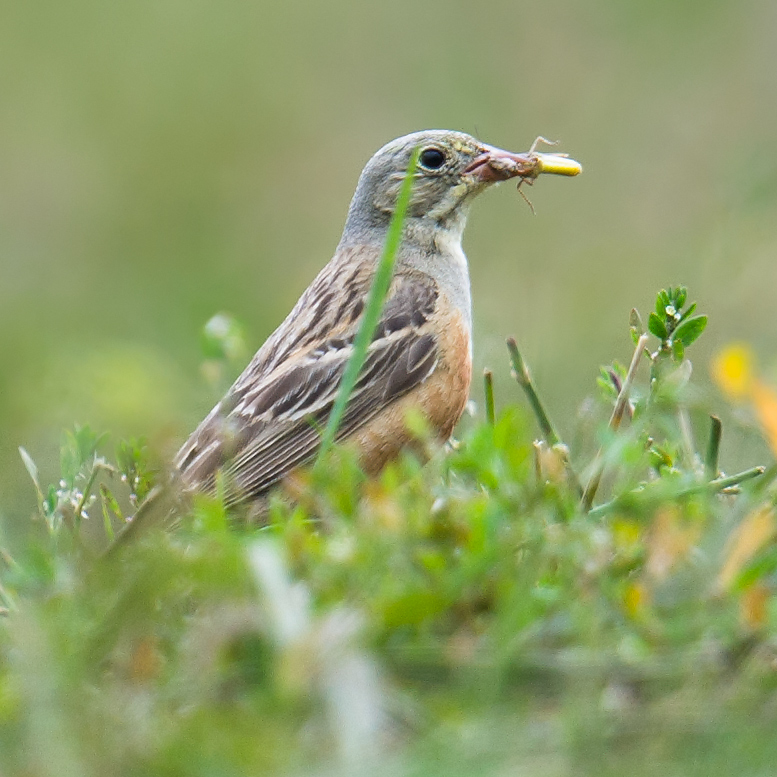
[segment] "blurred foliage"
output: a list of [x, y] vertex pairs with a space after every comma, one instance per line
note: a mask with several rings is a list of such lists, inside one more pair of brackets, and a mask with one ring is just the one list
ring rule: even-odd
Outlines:
[[[773, 473], [731, 484], [777, 451], [777, 330], [769, 325], [777, 276], [775, 219], [777, 118], [776, 9], [769, 0], [626, 4], [610, 0], [530, 2], [317, 3], [50, 2], [5, 4], [0, 12], [0, 429], [0, 772], [29, 775], [330, 773], [487, 774], [760, 774], [773, 772], [775, 600]], [[346, 451], [334, 450], [330, 465], [297, 484], [298, 508], [277, 502], [271, 527], [237, 528], [217, 501], [201, 500], [174, 534], [153, 533], [107, 557], [99, 555], [148, 492], [176, 448], [331, 255], [363, 162], [388, 139], [425, 126], [463, 129], [499, 146], [521, 151], [539, 134], [558, 139], [587, 171], [571, 185], [542, 181], [533, 193], [536, 219], [511, 188], [488, 196], [475, 208], [465, 242], [472, 263], [476, 368], [494, 368], [495, 423], [463, 422], [459, 447], [422, 466], [408, 457], [367, 483]], [[628, 371], [629, 347], [619, 328], [632, 302], [669, 275], [696, 290], [712, 323], [692, 350], [730, 405], [692, 376], [685, 351], [702, 331], [670, 289], [651, 315], [631, 318], [632, 334], [657, 333], [648, 377], [643, 363], [617, 429], [610, 420]], [[502, 338], [516, 333], [564, 444], [533, 443], [530, 423], [512, 403]], [[598, 482], [592, 514], [582, 515], [576, 490]], [[721, 414], [725, 436], [718, 461], [711, 411]], [[579, 403], [613, 353], [619, 360], [601, 371], [599, 396]], [[204, 364], [196, 334], [207, 320]], [[58, 457], [52, 430], [67, 427]]]
[[[719, 466], [720, 428], [699, 451], [691, 419], [708, 390], [690, 380], [688, 321], [694, 320], [684, 287], [660, 292], [655, 313], [663, 328], [655, 341], [640, 333], [629, 368], [605, 368], [596, 401], [585, 408], [593, 438], [589, 456], [572, 451], [560, 440], [532, 440], [532, 424], [518, 405], [497, 401], [494, 422], [469, 419], [456, 446], [442, 450], [423, 437], [423, 423], [409, 419], [430, 459], [425, 465], [409, 454], [368, 481], [348, 448], [333, 448], [320, 465], [294, 476], [273, 501], [268, 526], [247, 526], [217, 498], [198, 496], [173, 533], [150, 529], [119, 545], [109, 543], [156, 478], [142, 441], [118, 443], [115, 468], [99, 455], [108, 442], [83, 426], [63, 437], [60, 487], [68, 493], [51, 504], [30, 454], [23, 458], [42, 499], [24, 538], [6, 538], [2, 551], [0, 646], [0, 769], [7, 775], [176, 774], [357, 774], [716, 775], [769, 773], [775, 757], [777, 626], [777, 472], [773, 452], [763, 466], [728, 475]], [[762, 420], [777, 415], [777, 397], [743, 346], [731, 346], [716, 358], [716, 381], [776, 453], [777, 431]], [[76, 506], [92, 504], [92, 494], [108, 516], [100, 542], [86, 533], [87, 515]], [[599, 495], [590, 512], [583, 507], [580, 484], [599, 478]], [[539, 407], [543, 402], [525, 364], [515, 377], [531, 382]], [[671, 343], [684, 336], [682, 355]]]
[[[772, 371], [777, 333], [765, 325], [777, 279], [773, 218], [777, 196], [777, 161], [765, 151], [777, 143], [777, 68], [773, 67], [777, 14], [771, 0], [625, 4], [610, 0], [531, 2], [487, 0], [476, 9], [463, 1], [273, 3], [76, 0], [5, 4], [0, 13], [0, 273], [0, 469], [3, 473], [0, 511], [15, 516], [26, 505], [27, 480], [15, 450], [25, 445], [48, 477], [58, 468], [50, 430], [78, 422], [129, 437], [144, 436], [168, 457], [214, 403], [213, 387], [196, 379], [200, 358], [197, 332], [219, 310], [245, 323], [248, 354], [266, 338], [334, 250], [358, 174], [367, 158], [390, 138], [424, 127], [461, 128], [505, 148], [524, 150], [538, 134], [555, 139], [586, 168], [576, 181], [541, 181], [532, 192], [536, 219], [510, 186], [488, 194], [475, 207], [465, 240], [473, 275], [476, 368], [502, 364], [504, 336], [516, 335], [542, 383], [547, 404], [570, 439], [576, 407], [568, 399], [589, 390], [598, 364], [628, 354], [617, 332], [630, 301], [671, 277], [695, 289], [715, 323], [695, 361], [703, 370], [711, 354], [731, 339], [752, 343]], [[723, 451], [731, 468], [748, 456], [738, 431]], [[507, 373], [495, 369], [498, 393], [507, 391]]]

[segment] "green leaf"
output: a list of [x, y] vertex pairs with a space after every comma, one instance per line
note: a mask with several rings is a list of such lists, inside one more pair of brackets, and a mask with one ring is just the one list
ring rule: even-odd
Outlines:
[[656, 315], [663, 319], [665, 315], [665, 308], [669, 303], [669, 299], [667, 295], [666, 291], [662, 290], [657, 294], [655, 310]]
[[681, 342], [685, 348], [692, 343], [702, 334], [707, 324], [708, 319], [706, 315], [699, 315], [684, 320], [676, 329], [673, 336], [673, 340]]
[[114, 539], [114, 534], [111, 517], [111, 511], [119, 519], [123, 522], [125, 520], [119, 505], [113, 494], [105, 484], [100, 484], [101, 502], [105, 533], [108, 540], [112, 542]]
[[666, 326], [662, 317], [651, 311], [648, 321], [648, 328], [651, 333], [663, 341], [667, 338], [668, 334]]
[[416, 626], [444, 611], [450, 603], [443, 590], [435, 589], [424, 589], [420, 590], [410, 590], [386, 602], [383, 606], [381, 615], [384, 623], [390, 628], [397, 628], [409, 626]]
[[622, 372], [618, 369], [618, 365], [614, 365], [610, 367], [600, 366], [600, 373], [597, 379], [597, 383], [603, 391], [606, 399], [611, 400], [617, 398], [619, 391], [617, 383], [622, 384], [623, 379]]
[[31, 457], [23, 447], [19, 446], [18, 450], [24, 465], [34, 484], [38, 492], [41, 493], [38, 476], [38, 470], [36, 465]]
[[58, 505], [58, 495], [56, 485], [50, 485], [47, 493], [44, 499], [43, 506], [44, 514], [49, 518], [54, 515]]
[[95, 454], [99, 445], [103, 443], [109, 435], [105, 433], [98, 435], [87, 425], [80, 427], [76, 426], [74, 438], [76, 442], [79, 460], [81, 465], [89, 463]]
[[34, 484], [38, 503], [39, 510], [42, 516], [46, 516], [46, 508], [45, 510], [46, 499], [41, 488], [39, 481], [39, 475], [37, 466], [27, 451], [20, 445], [18, 449], [24, 465]]
[[692, 303], [686, 311], [682, 315], [679, 321], [683, 321], [691, 316], [697, 307], [697, 303]]
[[140, 502], [145, 498], [152, 488], [154, 479], [154, 473], [149, 463], [146, 439], [143, 437], [126, 440], [120, 440], [116, 448], [116, 461], [119, 472], [126, 480], [131, 492]]
[[735, 579], [733, 585], [733, 590], [739, 591], [743, 590], [769, 575], [773, 575], [777, 568], [777, 549], [772, 544], [763, 552], [757, 553], [752, 561], [746, 565]]
[[644, 332], [644, 326], [640, 314], [636, 308], [632, 308], [629, 318], [630, 331], [632, 339], [635, 344], [638, 342], [639, 338]]
[[99, 446], [109, 437], [108, 433], [97, 435], [88, 425], [82, 426], [75, 425], [73, 432], [67, 429], [63, 431], [60, 450], [60, 457], [61, 479], [72, 489], [77, 478], [82, 472], [82, 468], [87, 464], [91, 467], [94, 463], [94, 457]]
[[673, 458], [669, 451], [662, 447], [654, 444], [649, 450], [649, 455], [651, 460], [651, 464], [657, 472], [664, 468], [671, 468], [673, 465]]
[[60, 451], [60, 463], [61, 477], [68, 486], [72, 487], [78, 474], [80, 467], [80, 460], [77, 440], [73, 433], [69, 430], [64, 430], [62, 436]]

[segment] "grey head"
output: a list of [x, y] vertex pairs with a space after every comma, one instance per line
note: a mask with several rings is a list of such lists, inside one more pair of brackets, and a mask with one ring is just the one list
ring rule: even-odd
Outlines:
[[557, 172], [551, 169], [541, 169], [540, 159], [553, 156], [533, 153], [517, 154], [492, 147], [465, 133], [448, 130], [425, 130], [400, 137], [383, 146], [364, 167], [351, 203], [341, 244], [383, 242], [413, 150], [418, 147], [420, 151], [409, 209], [406, 218], [405, 239], [429, 239], [441, 230], [460, 240], [469, 207], [474, 197], [493, 183], [516, 177], [534, 178], [541, 172]]

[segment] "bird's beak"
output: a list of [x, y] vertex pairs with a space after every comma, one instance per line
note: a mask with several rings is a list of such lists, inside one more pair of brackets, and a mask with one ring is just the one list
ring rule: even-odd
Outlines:
[[571, 176], [575, 176], [582, 172], [582, 165], [564, 154], [550, 154], [536, 152], [532, 150], [522, 153], [513, 153], [489, 146], [483, 146], [483, 153], [474, 159], [464, 171], [464, 175], [479, 183], [493, 183], [517, 177], [524, 179], [533, 179], [544, 173]]

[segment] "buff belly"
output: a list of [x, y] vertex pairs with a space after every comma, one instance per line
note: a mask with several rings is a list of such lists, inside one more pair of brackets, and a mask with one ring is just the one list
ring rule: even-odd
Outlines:
[[436, 330], [442, 333], [438, 339], [439, 362], [430, 377], [406, 395], [388, 407], [363, 427], [355, 432], [349, 440], [359, 452], [361, 463], [367, 474], [376, 474], [389, 461], [397, 456], [403, 447], [414, 444], [415, 438], [408, 429], [407, 418], [409, 411], [420, 412], [439, 441], [448, 440], [460, 418], [468, 400], [472, 374], [472, 363], [469, 327], [459, 311], [454, 311]]

